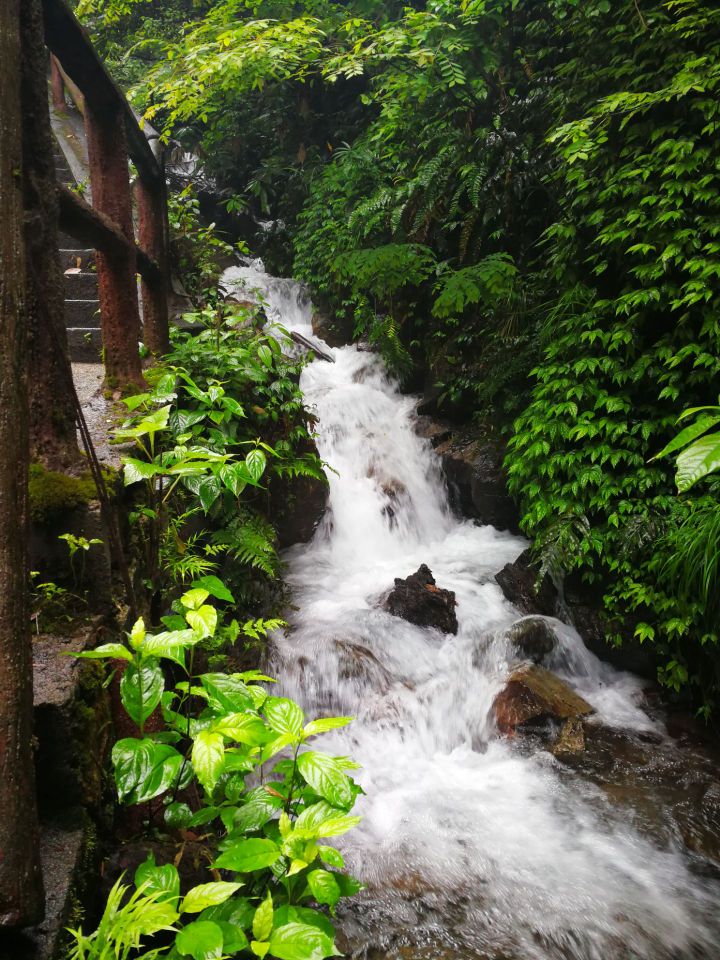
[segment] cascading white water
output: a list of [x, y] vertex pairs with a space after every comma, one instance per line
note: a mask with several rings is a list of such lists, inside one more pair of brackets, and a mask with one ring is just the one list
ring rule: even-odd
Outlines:
[[[349, 868], [367, 884], [366, 894], [343, 914], [343, 928], [355, 956], [463, 960], [699, 960], [720, 955], [715, 884], [695, 877], [681, 848], [651, 844], [598, 788], [567, 772], [547, 751], [531, 752], [497, 735], [490, 710], [514, 656], [503, 631], [521, 615], [503, 597], [493, 575], [525, 547], [522, 539], [454, 517], [449, 507], [441, 473], [430, 445], [414, 434], [414, 399], [401, 395], [376, 356], [351, 347], [329, 349], [336, 363], [315, 361], [304, 371], [301, 384], [307, 404], [318, 416], [317, 444], [329, 467], [330, 509], [311, 543], [288, 550], [289, 578], [297, 608], [286, 632], [274, 638], [273, 668], [285, 693], [301, 702], [309, 715], [353, 715], [357, 720], [325, 742], [326, 749], [351, 756], [363, 765], [358, 777], [366, 793], [357, 806], [364, 821], [341, 843]], [[640, 683], [596, 660], [571, 628], [554, 623], [562, 641], [548, 666], [569, 681], [598, 711], [593, 722], [663, 735], [663, 728], [640, 708]], [[381, 610], [376, 602], [397, 576], [406, 577], [424, 563], [430, 567], [439, 585], [457, 593], [459, 629], [456, 637], [412, 625]], [[310, 336], [311, 303], [300, 284], [268, 277], [259, 262], [226, 272], [224, 284], [259, 290], [271, 320]]]

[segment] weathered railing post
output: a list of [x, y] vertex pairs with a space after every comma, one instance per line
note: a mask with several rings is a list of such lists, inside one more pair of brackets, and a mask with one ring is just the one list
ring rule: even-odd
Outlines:
[[159, 274], [153, 280], [143, 277], [141, 287], [143, 310], [143, 336], [145, 345], [154, 356], [163, 356], [169, 349], [168, 306], [168, 291], [167, 287], [168, 267], [167, 245], [168, 241], [167, 210], [167, 200], [162, 151], [159, 145], [155, 155], [160, 170], [163, 174], [155, 183], [149, 183], [142, 175], [138, 178], [135, 188], [138, 216], [138, 245], [157, 263]]
[[98, 251], [96, 257], [106, 380], [109, 387], [143, 383], [138, 346], [140, 338], [140, 320], [138, 307], [136, 273], [137, 268], [133, 226], [131, 192], [129, 183], [127, 146], [123, 119], [119, 110], [108, 106], [101, 114], [87, 99], [85, 118], [93, 207], [113, 220], [131, 244], [125, 251], [110, 254]]
[[1, 0], [0, 11], [0, 585], [0, 928], [22, 927], [38, 921], [43, 916], [44, 902], [39, 856], [39, 842], [32, 745], [33, 711], [32, 653], [29, 621], [27, 498], [29, 444], [26, 387], [26, 322], [22, 163], [20, 24], [20, 0]]
[[50, 61], [51, 87], [53, 108], [58, 112], [64, 113], [67, 107], [65, 97], [65, 83], [57, 60], [55, 56], [51, 54]]

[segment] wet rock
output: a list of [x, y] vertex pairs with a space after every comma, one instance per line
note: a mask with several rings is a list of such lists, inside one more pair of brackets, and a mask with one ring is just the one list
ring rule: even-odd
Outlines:
[[445, 633], [457, 634], [458, 625], [457, 617], [455, 613], [456, 601], [454, 592], [437, 587], [434, 577], [427, 565], [422, 564], [416, 572], [405, 579], [395, 578], [395, 585], [383, 603], [383, 607], [391, 614], [402, 618], [414, 624], [425, 627], [433, 627]]
[[587, 648], [598, 657], [619, 669], [629, 671], [649, 680], [656, 680], [658, 667], [661, 662], [653, 645], [649, 643], [642, 644], [634, 636], [634, 629], [639, 618], [629, 619], [624, 623], [615, 626], [623, 641], [618, 645], [608, 642], [606, 625], [599, 610], [582, 603], [574, 602], [575, 598], [568, 595], [566, 606], [569, 620], [582, 638]]
[[98, 865], [94, 830], [87, 819], [78, 814], [77, 823], [59, 826], [54, 824], [42, 826], [40, 841], [40, 855], [45, 893], [45, 916], [41, 923], [24, 931], [12, 945], [5, 943], [0, 932], [0, 957], [5, 960], [57, 960], [68, 955], [69, 936], [66, 929], [70, 924], [77, 925], [79, 907], [95, 910], [96, 878]]
[[[286, 548], [295, 544], [308, 542], [312, 537], [326, 511], [329, 493], [328, 481], [310, 476], [299, 476], [291, 478], [273, 478], [269, 485], [269, 514], [276, 529], [280, 548]], [[317, 454], [317, 449], [313, 441], [307, 441], [305, 450], [300, 453]]]
[[316, 309], [312, 317], [312, 326], [313, 334], [331, 347], [341, 347], [350, 343], [352, 339], [352, 321], [344, 321], [321, 310]]
[[423, 439], [429, 440], [432, 446], [436, 447], [450, 439], [452, 435], [452, 428], [450, 424], [427, 415], [418, 415], [414, 422], [415, 433]]
[[588, 715], [593, 712], [593, 708], [563, 681], [551, 672], [532, 664], [524, 664], [512, 672], [503, 690], [497, 695], [493, 704], [493, 709], [498, 729], [504, 734], [512, 734], [516, 727], [529, 721], [545, 718], [552, 718], [560, 720]]
[[618, 669], [630, 671], [648, 679], [656, 679], [659, 661], [655, 650], [651, 644], [641, 644], [634, 636], [635, 621], [630, 619], [616, 628], [622, 637], [620, 646], [607, 642], [607, 629], [601, 614], [602, 596], [589, 594], [582, 584], [566, 583], [563, 603], [548, 574], [538, 583], [538, 566], [532, 562], [530, 550], [526, 550], [513, 563], [507, 564], [495, 577], [506, 598], [524, 613], [531, 615], [555, 616], [574, 626], [589, 650], [602, 660], [611, 664]]
[[542, 616], [530, 616], [517, 621], [510, 626], [505, 634], [519, 656], [524, 659], [528, 659], [540, 665], [556, 648], [558, 643], [558, 638], [553, 628]]
[[531, 563], [531, 552], [528, 548], [512, 563], [507, 564], [495, 577], [506, 598], [524, 613], [553, 616], [557, 614], [558, 600], [557, 593], [549, 576], [546, 575], [538, 586], [537, 581], [537, 568]]
[[466, 516], [501, 529], [516, 531], [518, 527], [518, 514], [516, 506], [507, 491], [506, 476], [503, 468], [504, 448], [498, 441], [481, 438], [463, 438], [453, 437], [439, 444], [435, 449], [441, 459], [454, 505]]
[[557, 738], [550, 749], [553, 754], [558, 757], [569, 754], [573, 755], [583, 752], [585, 748], [585, 739], [583, 722], [580, 717], [570, 717], [563, 725]]
[[109, 706], [106, 692], [103, 688], [104, 670], [97, 661], [79, 660], [70, 655], [93, 647], [108, 638], [100, 637], [101, 626], [97, 622], [71, 637], [42, 635], [33, 640], [34, 712], [35, 735], [37, 739], [36, 772], [38, 799], [41, 816], [50, 818], [67, 809], [82, 805], [89, 809], [98, 808], [102, 800], [105, 758], [109, 740]]

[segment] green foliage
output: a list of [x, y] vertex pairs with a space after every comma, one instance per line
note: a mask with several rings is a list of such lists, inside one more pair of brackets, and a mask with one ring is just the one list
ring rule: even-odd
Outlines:
[[[471, 0], [410, 5], [380, 0], [222, 3], [189, 7], [175, 0], [161, 17], [128, 0], [93, 0], [84, 5], [110, 52], [124, 29], [149, 61], [134, 72], [136, 101], [170, 134], [196, 151], [206, 172], [219, 180], [232, 209], [275, 221], [273, 254], [313, 288], [330, 310], [378, 347], [395, 370], [434, 384], [440, 412], [507, 435], [510, 485], [522, 508], [523, 522], [557, 581], [570, 573], [604, 592], [610, 635], [620, 637], [622, 623], [638, 623], [638, 639], [655, 643], [669, 665], [662, 677], [673, 689], [688, 682], [709, 703], [717, 655], [707, 637], [713, 599], [694, 581], [679, 585], [664, 573], [694, 524], [710, 533], [708, 511], [677, 502], [665, 462], [649, 459], [671, 441], [680, 402], [698, 407], [717, 394], [719, 360], [720, 186], [716, 132], [720, 107], [720, 12], [710, 0], [550, 1]], [[680, 485], [686, 489], [716, 463], [710, 419], [693, 423], [681, 464]], [[163, 29], [148, 47], [151, 23], [168, 24], [167, 16], [186, 30]]]
[[[359, 822], [350, 812], [360, 789], [347, 772], [355, 763], [307, 747], [316, 736], [349, 723], [351, 718], [322, 718], [307, 722], [301, 708], [291, 700], [270, 695], [261, 683], [272, 681], [255, 670], [239, 674], [194, 673], [194, 651], [219, 630], [220, 619], [209, 590], [197, 583], [177, 601], [178, 612], [165, 632], [148, 634], [142, 618], [135, 623], [125, 644], [111, 642], [77, 657], [125, 662], [120, 692], [123, 706], [140, 734], [117, 741], [111, 754], [119, 800], [130, 805], [161, 798], [168, 830], [176, 831], [201, 826], [207, 855], [215, 876], [233, 877], [201, 883], [183, 892], [175, 865], [158, 866], [151, 855], [135, 874], [135, 890], [127, 900], [128, 889], [118, 883], [111, 892], [100, 926], [89, 936], [76, 929], [73, 960], [108, 960], [148, 946], [147, 939], [162, 929], [175, 934], [174, 943], [142, 954], [142, 958], [208, 958], [235, 955], [245, 950], [283, 960], [320, 960], [337, 954], [331, 917], [340, 899], [358, 892], [360, 884], [344, 872], [341, 853], [320, 841], [342, 835]], [[181, 668], [187, 677], [173, 687], [167, 684], [163, 660]], [[144, 724], [160, 706], [165, 726], [161, 731], [147, 732]], [[219, 580], [207, 577], [205, 583], [224, 599], [230, 594]], [[263, 772], [260, 781], [245, 782], [256, 772]]]
[[233, 313], [209, 306], [190, 318], [205, 327], [196, 335], [176, 334], [170, 357], [152, 370], [153, 390], [125, 400], [131, 416], [115, 431], [116, 442], [134, 444], [135, 452], [122, 458], [125, 486], [141, 485], [144, 490], [142, 504], [132, 515], [149, 605], [176, 582], [181, 584], [217, 570], [226, 558], [232, 558], [235, 580], [242, 578], [242, 567], [252, 568], [273, 579], [280, 573], [274, 529], [265, 514], [268, 484], [290, 475], [310, 476], [325, 481], [319, 459], [305, 450], [309, 439], [306, 415], [297, 385], [298, 365], [283, 355], [281, 342], [246, 325], [247, 311]]

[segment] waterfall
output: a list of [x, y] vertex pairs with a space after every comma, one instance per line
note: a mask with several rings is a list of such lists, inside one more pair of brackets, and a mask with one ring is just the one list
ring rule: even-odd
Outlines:
[[[365, 792], [355, 809], [364, 819], [340, 844], [349, 869], [367, 885], [365, 893], [342, 909], [341, 928], [355, 957], [439, 960], [698, 960], [718, 955], [717, 885], [697, 875], [680, 843], [652, 841], [635, 827], [631, 813], [612, 804], [605, 792], [560, 764], [551, 754], [499, 736], [492, 723], [492, 700], [502, 688], [512, 656], [504, 630], [522, 615], [505, 600], [493, 576], [527, 546], [521, 538], [453, 516], [438, 461], [429, 443], [415, 435], [413, 398], [402, 395], [376, 355], [352, 347], [326, 348], [336, 363], [312, 362], [300, 382], [308, 406], [317, 416], [317, 445], [328, 466], [329, 509], [313, 540], [286, 552], [295, 608], [286, 631], [273, 637], [272, 668], [284, 693], [301, 703], [309, 716], [352, 715], [355, 723], [325, 739], [324, 749], [352, 757], [362, 765], [356, 776]], [[597, 712], [589, 722], [666, 739], [664, 726], [643, 712], [640, 681], [599, 662], [570, 627], [555, 622], [561, 642], [548, 665], [591, 703]], [[439, 586], [456, 591], [459, 628], [456, 637], [411, 624], [384, 611], [377, 603], [396, 578], [411, 575], [424, 562], [430, 567]], [[299, 283], [267, 277], [259, 262], [225, 272], [224, 285], [253, 290], [265, 301], [269, 321], [311, 336], [311, 302]]]

